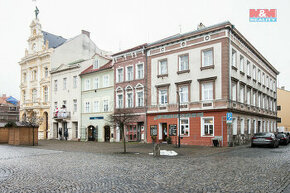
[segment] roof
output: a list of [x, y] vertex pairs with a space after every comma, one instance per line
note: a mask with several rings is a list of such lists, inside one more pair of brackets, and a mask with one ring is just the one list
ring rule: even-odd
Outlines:
[[97, 72], [112, 68], [113, 67], [112, 62], [112, 60], [109, 61], [104, 65], [97, 69], [93, 69], [93, 65], [92, 65], [86, 69], [82, 72], [81, 73], [80, 75], [83, 75], [95, 72]]
[[147, 43], [146, 43], [139, 45], [132, 48], [127, 49], [114, 54], [111, 56], [114, 56], [122, 54], [136, 50], [140, 49], [147, 46]]
[[61, 45], [67, 40], [61, 36], [59, 36], [52, 34], [48, 32], [42, 31], [44, 37], [44, 41], [45, 43], [47, 39], [49, 43], [49, 48], [56, 48]]
[[17, 106], [19, 103], [19, 101], [13, 97], [11, 96], [7, 97], [0, 97], [0, 104], [11, 105]]
[[[14, 123], [17, 125], [15, 126], [20, 127], [31, 127], [31, 125], [30, 124], [25, 122], [20, 122], [18, 121]], [[0, 122], [0, 128], [6, 127], [5, 126], [6, 124], [10, 122]]]

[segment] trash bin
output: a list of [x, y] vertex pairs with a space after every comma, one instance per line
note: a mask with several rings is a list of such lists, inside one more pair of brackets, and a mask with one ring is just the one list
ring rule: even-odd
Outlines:
[[214, 147], [219, 147], [219, 143], [218, 139], [214, 139], [212, 140]]

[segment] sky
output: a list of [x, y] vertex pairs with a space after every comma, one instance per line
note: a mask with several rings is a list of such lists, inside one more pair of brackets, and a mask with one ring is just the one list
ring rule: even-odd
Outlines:
[[[129, 48], [140, 44], [152, 42], [180, 32], [184, 33], [195, 30], [200, 21], [206, 26], [212, 25], [226, 21], [230, 21], [259, 51], [280, 73], [278, 77], [278, 87], [284, 86], [290, 91], [290, 58], [289, 56], [290, 40], [288, 39], [290, 30], [290, 1], [286, 0], [210, 0], [97, 0], [0, 0], [0, 95], [4, 94], [11, 95], [19, 99], [20, 95], [20, 67], [18, 63], [24, 55], [26, 47], [28, 47], [27, 40], [30, 34], [30, 30], [29, 26], [34, 17], [34, 11], [36, 4], [39, 9], [39, 18], [43, 30], [63, 37], [68, 39], [80, 34], [82, 29], [91, 32], [91, 38], [100, 49], [115, 52]], [[260, 22], [262, 23], [249, 22], [249, 9], [277, 9], [277, 22]]]

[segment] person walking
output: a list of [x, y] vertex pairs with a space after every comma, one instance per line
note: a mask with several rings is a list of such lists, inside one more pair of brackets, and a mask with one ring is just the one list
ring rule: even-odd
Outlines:
[[62, 140], [62, 128], [59, 128], [59, 140]]
[[69, 129], [65, 128], [64, 135], [65, 140], [67, 140], [68, 136], [68, 130]]

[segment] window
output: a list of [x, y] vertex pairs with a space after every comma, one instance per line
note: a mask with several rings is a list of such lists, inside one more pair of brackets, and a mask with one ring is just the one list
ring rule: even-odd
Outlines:
[[249, 119], [247, 119], [247, 124], [248, 134], [251, 134], [251, 120]]
[[48, 87], [44, 87], [44, 102], [48, 102]]
[[117, 68], [117, 82], [123, 82], [123, 68], [119, 68], [118, 70]]
[[44, 69], [44, 75], [46, 79], [48, 76], [48, 68], [46, 66]]
[[209, 82], [207, 83], [203, 83], [202, 86], [202, 99], [203, 101], [208, 100], [213, 100], [213, 82]]
[[133, 80], [133, 66], [128, 66], [126, 69], [126, 80], [129, 81]]
[[137, 99], [136, 97], [137, 105], [135, 106], [140, 107], [144, 106], [144, 92], [142, 91], [138, 91], [137, 93], [136, 91], [136, 95]]
[[240, 122], [241, 126], [241, 131], [240, 129], [241, 134], [244, 134], [244, 125], [245, 127], [244, 119], [242, 117]]
[[256, 120], [253, 120], [254, 131], [254, 135], [257, 131], [257, 129]]
[[77, 112], [77, 99], [74, 99], [73, 102], [73, 111], [76, 112]]
[[94, 101], [94, 112], [99, 112], [99, 101]]
[[96, 78], [94, 80], [94, 89], [98, 89], [99, 87], [99, 80], [100, 79]]
[[63, 90], [66, 90], [67, 86], [67, 78], [63, 78]]
[[188, 101], [188, 86], [183, 86], [179, 87], [179, 93], [180, 99], [180, 103], [187, 103]]
[[244, 72], [244, 58], [241, 54], [240, 56], [240, 71], [243, 72]]
[[77, 76], [73, 76], [73, 88], [77, 88]]
[[251, 62], [247, 61], [247, 75], [250, 76], [250, 63]]
[[167, 70], [167, 59], [165, 59], [160, 61], [159, 62], [159, 75], [164, 75], [168, 73]]
[[209, 49], [202, 51], [202, 67], [212, 66], [213, 64], [213, 48], [212, 48], [210, 49]]
[[36, 88], [35, 90], [34, 88], [32, 91], [32, 101], [33, 103], [36, 102], [37, 92]]
[[54, 80], [54, 90], [56, 93], [57, 89], [57, 80]]
[[262, 84], [265, 85], [265, 75], [266, 74], [262, 73]]
[[274, 80], [273, 83], [273, 90], [276, 91], [276, 85]]
[[103, 87], [108, 87], [109, 85], [109, 76], [108, 75], [104, 75], [103, 78]]
[[202, 130], [201, 135], [204, 136], [214, 136], [214, 118], [212, 117], [204, 117], [200, 118], [202, 119]]
[[263, 95], [262, 98], [262, 108], [265, 108], [265, 95]]
[[187, 118], [181, 118], [180, 121], [180, 135], [183, 136], [189, 136], [189, 119]]
[[99, 61], [100, 60], [96, 59], [93, 61], [93, 69], [98, 69], [99, 67]]
[[26, 93], [24, 89], [23, 94], [23, 101], [25, 104], [26, 98]]
[[232, 99], [233, 101], [237, 101], [237, 83], [236, 82], [232, 82]]
[[32, 80], [35, 80], [33, 81], [37, 80], [37, 71], [35, 69], [32, 74]]
[[253, 91], [252, 105], [255, 106], [257, 106], [256, 101], [256, 91]]
[[272, 91], [273, 89], [272, 79], [270, 77], [270, 84], [269, 82], [270, 85], [269, 86]]
[[232, 51], [232, 56], [231, 60], [232, 66], [237, 67], [237, 53], [233, 48]]
[[167, 89], [160, 89], [159, 92], [159, 104], [164, 105], [165, 103], [166, 105], [168, 101], [167, 100]]
[[270, 77], [266, 76], [266, 80], [265, 84], [268, 88], [269, 86], [269, 78]]
[[56, 102], [54, 102], [54, 105], [55, 111], [58, 107], [58, 103]]
[[116, 107], [119, 108], [123, 108], [123, 94], [117, 94], [117, 102]]
[[108, 104], [108, 100], [104, 100], [103, 103], [104, 112], [108, 112], [109, 108]]
[[179, 68], [178, 66], [179, 70], [180, 71], [188, 70], [189, 68], [189, 58], [188, 54], [184, 55], [179, 56]]
[[245, 93], [245, 87], [241, 85], [240, 86], [240, 103], [244, 103]]
[[85, 105], [85, 112], [88, 113], [90, 112], [90, 102], [86, 102]]
[[232, 118], [233, 132], [232, 133], [233, 135], [237, 135], [237, 118]]
[[261, 83], [261, 72], [259, 68], [258, 71], [258, 82]]
[[253, 65], [252, 75], [254, 80], [256, 80], [256, 66]]
[[258, 107], [261, 108], [261, 95], [262, 94], [258, 93]]
[[127, 108], [132, 108], [133, 106], [133, 95], [130, 91], [130, 93], [127, 93]]
[[144, 78], [144, 64], [142, 63], [138, 64], [137, 65], [136, 75], [137, 79], [141, 79]]
[[90, 90], [90, 79], [86, 79], [85, 82], [85, 90]]
[[251, 103], [251, 92], [250, 88], [247, 88], [247, 104], [250, 105]]

